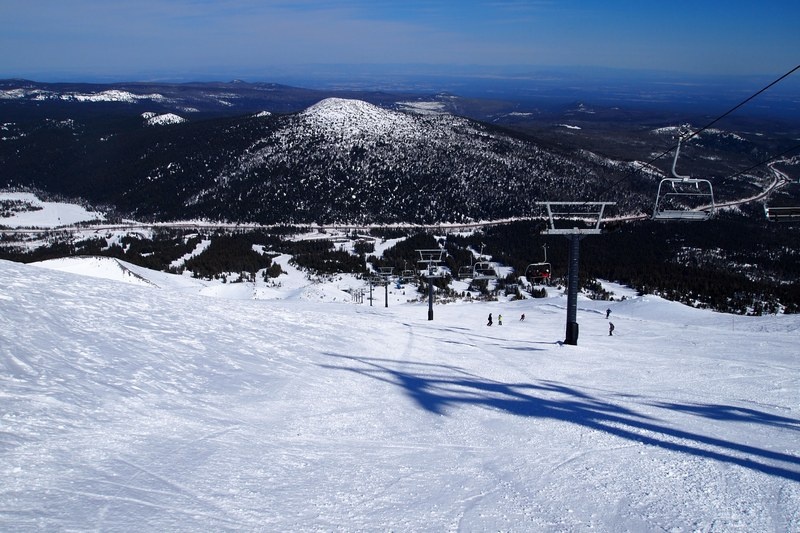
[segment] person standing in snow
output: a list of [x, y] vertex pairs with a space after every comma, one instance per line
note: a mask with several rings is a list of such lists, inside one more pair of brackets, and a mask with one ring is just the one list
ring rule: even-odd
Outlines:
[[612, 336], [614, 329], [615, 329], [614, 324], [609, 322], [609, 336]]
[[608, 319], [610, 316], [611, 312], [610, 308], [606, 310], [606, 318]]
[[523, 314], [525, 313], [521, 314], [520, 321], [524, 321], [525, 319], [525, 314]]
[[489, 313], [487, 326], [492, 326], [492, 315], [493, 314]]
[[498, 316], [498, 324], [499, 326], [502, 325], [502, 316], [500, 313]]

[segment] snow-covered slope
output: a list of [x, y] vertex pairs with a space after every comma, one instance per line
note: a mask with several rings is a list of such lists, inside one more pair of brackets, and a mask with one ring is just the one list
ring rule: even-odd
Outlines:
[[[243, 282], [223, 283], [219, 281], [206, 281], [191, 277], [188, 272], [183, 275], [172, 274], [150, 270], [115, 258], [98, 256], [90, 257], [68, 257], [36, 262], [34, 266], [52, 270], [77, 274], [90, 277], [200, 295], [237, 300], [258, 299], [298, 299], [329, 303], [336, 302], [349, 302], [354, 299], [349, 291], [355, 288], [363, 288], [363, 282], [350, 274], [339, 274], [336, 279], [326, 283], [321, 283], [307, 279], [305, 274], [289, 263], [291, 257], [287, 255], [279, 255], [274, 260], [286, 274], [275, 280], [266, 281], [260, 277], [254, 282]], [[392, 288], [392, 301], [396, 303], [408, 301], [402, 295], [403, 289]]]
[[48, 269], [79, 274], [86, 276], [134, 284], [174, 290], [187, 290], [195, 289], [200, 291], [209, 284], [194, 278], [150, 270], [110, 257], [96, 256], [98, 257], [67, 257], [43, 261], [33, 265]]
[[[566, 302], [561, 296], [516, 302], [436, 305], [434, 321], [428, 321], [426, 304], [327, 304], [306, 300], [235, 300], [191, 294], [165, 283], [159, 288], [0, 261], [0, 496], [0, 530], [241, 531], [795, 531], [800, 517], [800, 372], [796, 346], [800, 319], [795, 316], [744, 318], [693, 310], [652, 297], [608, 303], [582, 300], [579, 305], [580, 345], [562, 346]], [[484, 325], [489, 312], [505, 317], [502, 327]], [[610, 338], [604, 311], [609, 304], [616, 331]]]

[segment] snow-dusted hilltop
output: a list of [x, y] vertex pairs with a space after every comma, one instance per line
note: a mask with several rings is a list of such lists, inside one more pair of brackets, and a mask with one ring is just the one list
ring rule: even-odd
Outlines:
[[141, 114], [148, 126], [156, 126], [174, 124], [186, 122], [186, 119], [173, 113], [159, 114], [152, 112], [148, 112]]
[[300, 113], [301, 120], [308, 129], [315, 133], [353, 138], [363, 137], [383, 137], [387, 140], [421, 135], [423, 131], [415, 117], [405, 113], [384, 109], [364, 101], [338, 98], [327, 98]]
[[[698, 310], [652, 297], [633, 297], [618, 303], [580, 301], [581, 346], [561, 346], [566, 303], [559, 294], [543, 300], [437, 305], [435, 320], [428, 322], [426, 304], [323, 303], [300, 298], [269, 300], [208, 298], [162, 279], [157, 283], [126, 283], [0, 261], [0, 502], [0, 530], [207, 531], [319, 531], [795, 531], [800, 510], [800, 364], [796, 355], [798, 316], [741, 318]], [[485, 326], [487, 313], [504, 316], [503, 326]], [[107, 269], [126, 275], [118, 266], [86, 263], [86, 270]], [[606, 307], [617, 329], [609, 337]]]

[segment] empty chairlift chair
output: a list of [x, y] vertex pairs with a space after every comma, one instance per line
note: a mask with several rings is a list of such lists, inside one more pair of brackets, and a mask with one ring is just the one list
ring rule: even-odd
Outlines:
[[495, 266], [491, 262], [487, 261], [479, 261], [474, 264], [473, 269], [473, 280], [484, 280], [497, 279], [497, 272]]
[[463, 267], [459, 267], [458, 274], [458, 278], [464, 280], [462, 279], [467, 279], [472, 278], [473, 274], [473, 267], [471, 266], [461, 266]]
[[[660, 221], [702, 221], [710, 219], [715, 213], [715, 205], [712, 185], [709, 180], [678, 175], [676, 171], [676, 165], [680, 149], [681, 138], [680, 136], [672, 166], [672, 177], [662, 179], [659, 185], [652, 219]], [[703, 204], [692, 207], [687, 207], [687, 202], [693, 204]]]
[[800, 222], [800, 206], [765, 206], [765, 213], [767, 220], [775, 222], [784, 222], [795, 223]]

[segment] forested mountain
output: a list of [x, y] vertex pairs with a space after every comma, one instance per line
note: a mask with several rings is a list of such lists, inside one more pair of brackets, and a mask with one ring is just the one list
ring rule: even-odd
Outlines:
[[[196, 218], [238, 222], [283, 223], [336, 222], [375, 223], [463, 222], [540, 214], [537, 202], [545, 200], [597, 200], [617, 202], [618, 214], [649, 213], [658, 181], [668, 168], [668, 159], [648, 168], [641, 164], [657, 150], [632, 149], [629, 160], [567, 145], [552, 136], [542, 142], [514, 118], [502, 128], [450, 113], [456, 109], [480, 115], [480, 105], [444, 95], [426, 98], [369, 92], [324, 98], [322, 93], [266, 84], [196, 84], [155, 86], [139, 84], [104, 86], [40, 85], [17, 81], [0, 82], [0, 108], [4, 116], [0, 158], [0, 183], [5, 186], [27, 186], [116, 208], [122, 213], [142, 219], [169, 220]], [[743, 137], [720, 131], [703, 134], [703, 151], [693, 156], [687, 147], [690, 165], [708, 174], [729, 172], [731, 168], [717, 164], [720, 152], [749, 152], [742, 165], [760, 156], [762, 147]], [[723, 197], [735, 198], [757, 193], [770, 179], [767, 168], [757, 168], [724, 184]], [[670, 146], [674, 130], [655, 127], [640, 133], [656, 146]], [[564, 115], [577, 122], [583, 119], [570, 110]], [[578, 106], [583, 117], [593, 114], [584, 106]]]
[[[608, 164], [544, 149], [528, 138], [447, 114], [420, 115], [385, 109], [359, 100], [326, 99], [295, 115], [264, 114], [178, 123], [171, 115], [161, 119], [172, 123], [154, 127], [145, 125], [152, 115], [109, 135], [99, 135], [91, 123], [66, 120], [46, 124], [36, 130], [3, 143], [2, 159], [3, 177], [9, 184], [34, 185], [47, 191], [82, 197], [94, 203], [110, 204], [135, 217], [165, 220], [195, 218], [259, 223], [291, 222], [458, 222], [534, 214], [536, 202], [551, 197], [578, 199], [597, 195], [618, 169]], [[626, 204], [631, 211], [644, 208], [645, 182], [634, 180]]]

